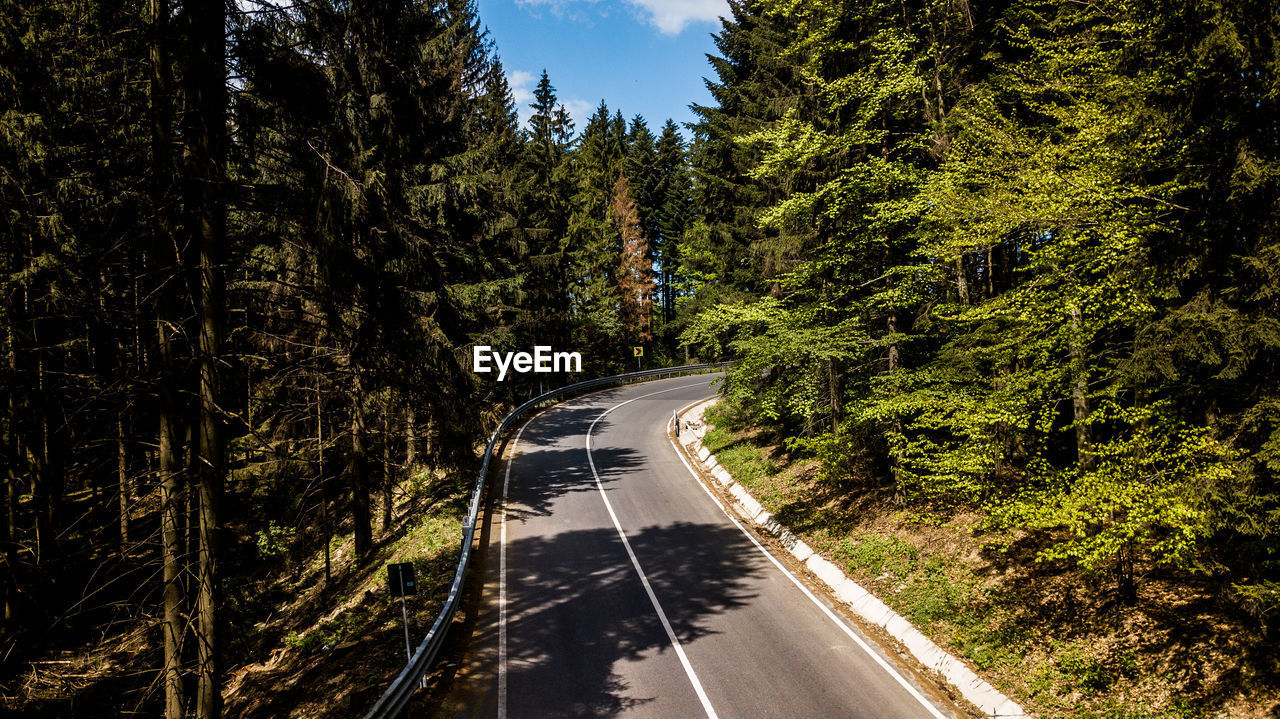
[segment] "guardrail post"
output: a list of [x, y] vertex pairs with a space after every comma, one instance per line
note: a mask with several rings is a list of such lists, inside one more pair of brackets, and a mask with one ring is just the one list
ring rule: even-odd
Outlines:
[[406, 661], [411, 663], [412, 657], [412, 650], [407, 612], [406, 598], [403, 593], [401, 595], [402, 613], [404, 624], [404, 628], [406, 651]]

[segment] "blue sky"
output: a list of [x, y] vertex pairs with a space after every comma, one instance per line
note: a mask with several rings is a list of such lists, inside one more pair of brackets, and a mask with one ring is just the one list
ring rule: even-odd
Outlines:
[[578, 130], [603, 98], [612, 111], [620, 109], [628, 119], [641, 113], [655, 133], [669, 116], [679, 124], [694, 119], [687, 106], [692, 102], [706, 103], [711, 99], [701, 79], [712, 73], [704, 55], [715, 50], [710, 34], [719, 29], [718, 17], [728, 13], [726, 0], [478, 0], [479, 16], [495, 41], [520, 110], [521, 121], [528, 120], [532, 90], [545, 67], [559, 98], [573, 114]]

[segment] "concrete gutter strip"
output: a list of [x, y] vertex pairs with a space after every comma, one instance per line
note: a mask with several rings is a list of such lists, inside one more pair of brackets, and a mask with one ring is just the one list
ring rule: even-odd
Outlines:
[[722, 485], [733, 498], [735, 511], [777, 539], [794, 557], [827, 586], [836, 599], [848, 606], [865, 621], [881, 628], [906, 648], [920, 663], [942, 675], [964, 698], [994, 719], [1031, 719], [1021, 707], [977, 675], [963, 662], [942, 649], [904, 618], [850, 578], [835, 564], [818, 554], [782, 524], [739, 484], [701, 442], [707, 430], [703, 417], [704, 410], [719, 399], [712, 398], [687, 409], [681, 416], [678, 440], [706, 473]]
[[763, 507], [739, 484], [736, 483], [729, 488], [730, 493], [735, 497], [748, 518], [753, 518], [763, 511]]

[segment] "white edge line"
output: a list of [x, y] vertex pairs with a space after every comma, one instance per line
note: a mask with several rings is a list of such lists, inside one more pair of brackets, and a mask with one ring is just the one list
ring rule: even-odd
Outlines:
[[516, 449], [523, 431], [535, 418], [531, 418], [518, 429], [509, 450], [510, 454], [506, 464], [500, 513], [499, 611], [498, 681], [497, 712], [498, 719], [507, 719], [507, 621], [506, 556], [507, 519], [506, 505], [511, 474], [511, 467], [516, 457]]
[[[519, 428], [512, 442], [504, 476], [502, 500], [500, 508], [499, 605], [499, 637], [497, 719], [506, 719], [508, 691], [507, 646], [506, 535], [507, 501], [512, 465], [515, 459], [515, 449], [525, 428], [545, 413], [539, 413], [528, 420]], [[665, 626], [671, 639], [675, 640], [674, 634], [663, 613], [645, 577], [641, 571], [641, 579]], [[639, 565], [606, 497], [605, 503], [635, 567], [639, 571]], [[608, 409], [597, 420], [614, 409], [635, 400], [654, 395], [699, 386], [699, 381], [691, 384], [643, 395]], [[711, 719], [718, 719], [708, 702], [695, 676], [691, 675], [694, 685]], [[692, 669], [677, 641], [675, 648], [687, 671], [691, 673]], [[582, 406], [562, 403], [551, 407], [548, 411]], [[590, 428], [587, 437], [589, 463], [590, 461]], [[596, 474], [596, 483], [603, 495], [603, 489]], [[607, 389], [591, 393], [587, 397], [611, 390]], [[593, 475], [595, 470], [592, 462]]]
[[640, 399], [658, 394], [690, 388], [694, 384], [659, 391], [633, 398], [608, 408], [593, 420], [586, 435], [586, 451], [591, 470], [602, 499], [633, 566], [636, 571], [674, 650], [678, 657], [709, 719], [719, 719], [703, 688], [647, 578], [611, 505], [599, 476], [592, 457], [591, 446], [592, 433], [596, 424], [613, 410]]
[[[937, 719], [948, 719], [930, 702], [904, 677], [875, 651], [844, 622], [842, 621], [821, 601], [747, 529], [743, 525], [708, 487], [690, 464], [673, 439], [668, 435], [668, 439], [679, 458], [698, 484], [727, 517], [757, 548], [766, 558], [807, 596], [820, 610], [902, 686], [926, 709]], [[709, 398], [705, 398], [689, 404], [676, 412], [683, 412]], [[671, 424], [664, 420], [664, 426]]]

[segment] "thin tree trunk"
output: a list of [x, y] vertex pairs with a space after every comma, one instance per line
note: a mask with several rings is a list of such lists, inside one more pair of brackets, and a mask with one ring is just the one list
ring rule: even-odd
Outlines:
[[434, 476], [435, 460], [437, 456], [436, 435], [436, 420], [434, 415], [429, 413], [423, 439], [425, 443], [424, 452], [424, 463]]
[[669, 325], [674, 320], [676, 315], [675, 301], [676, 300], [674, 286], [675, 275], [674, 271], [668, 271], [666, 284], [667, 288], [667, 321]]
[[327, 485], [324, 472], [323, 416], [322, 412], [323, 400], [319, 373], [316, 377], [316, 440], [317, 462], [317, 481], [319, 486], [324, 537], [324, 545], [325, 587], [332, 582], [331, 561], [331, 554], [332, 526], [329, 513]]
[[[18, 617], [17, 604], [17, 515], [18, 485], [21, 474], [20, 465], [23, 460], [19, 423], [21, 415], [19, 408], [18, 391], [16, 385], [13, 391], [9, 392], [7, 404], [8, 418], [5, 449], [7, 457], [6, 487], [4, 493], [3, 521], [4, 525], [3, 544], [5, 570], [0, 578], [0, 589], [3, 593], [3, 617], [6, 626], [12, 626]], [[7, 355], [9, 375], [17, 386], [17, 364], [16, 312], [10, 317], [11, 321], [6, 335], [8, 342]], [[18, 306], [15, 301], [12, 309], [17, 310]]]
[[898, 370], [900, 366], [900, 348], [896, 336], [898, 332], [898, 319], [896, 309], [891, 308], [888, 315], [886, 323], [886, 328], [887, 332], [890, 337], [888, 343], [888, 372], [892, 373]]
[[348, 471], [348, 479], [351, 495], [351, 511], [353, 523], [355, 552], [357, 561], [362, 563], [370, 557], [372, 550], [372, 524], [369, 493], [367, 452], [363, 408], [363, 393], [358, 372], [352, 382], [353, 389], [351, 399], [351, 453]]
[[10, 627], [16, 618], [16, 590], [15, 575], [17, 568], [16, 562], [15, 523], [14, 505], [16, 500], [17, 470], [18, 458], [15, 450], [17, 446], [14, 424], [15, 414], [13, 410], [13, 401], [12, 396], [8, 404], [9, 413], [5, 443], [5, 451], [8, 468], [5, 479], [5, 487], [0, 499], [3, 504], [0, 508], [3, 533], [0, 537], [0, 544], [3, 551], [4, 571], [0, 575], [0, 600], [3, 604], [3, 626]]
[[961, 303], [966, 306], [971, 305], [971, 299], [966, 268], [963, 255], [956, 257], [955, 263], [957, 282], [957, 288]]
[[9, 627], [15, 618], [14, 603], [15, 598], [14, 575], [16, 571], [15, 533], [13, 507], [16, 496], [17, 475], [16, 470], [17, 459], [13, 451], [15, 445], [14, 438], [12, 403], [11, 401], [4, 447], [8, 468], [5, 479], [5, 489], [0, 494], [0, 549], [3, 553], [3, 571], [0, 576], [0, 602], [3, 606], [0, 626]]
[[1096, 458], [1091, 451], [1091, 432], [1085, 421], [1089, 415], [1089, 407], [1087, 395], [1087, 375], [1085, 371], [1085, 362], [1083, 342], [1081, 336], [1083, 323], [1081, 310], [1073, 305], [1069, 310], [1072, 334], [1069, 344], [1072, 368], [1074, 379], [1072, 390], [1073, 419], [1075, 424], [1076, 446], [1079, 466], [1083, 470], [1092, 470], [1096, 465]]
[[[4, 569], [3, 575], [0, 579], [0, 590], [3, 594], [3, 626], [8, 627], [12, 626], [17, 618], [16, 601], [16, 584], [15, 577], [17, 569], [15, 512], [17, 479], [15, 462], [10, 462], [10, 468], [6, 477], [6, 484], [4, 492], [0, 493], [0, 497], [3, 526], [0, 541], [3, 545]], [[6, 437], [7, 448], [15, 447], [11, 437]]]
[[[890, 337], [888, 347], [888, 373], [893, 375], [900, 367], [900, 350], [896, 335], [898, 331], [898, 319], [896, 309], [891, 308], [887, 318], [886, 329]], [[899, 482], [900, 456], [891, 448], [889, 452], [889, 462], [891, 475], [895, 486], [895, 492], [900, 493], [901, 489]], [[900, 436], [903, 431], [902, 418], [895, 413], [892, 422], [894, 432]]]
[[56, 378], [64, 376], [61, 353], [45, 352], [43, 348], [61, 347], [66, 339], [65, 323], [60, 318], [48, 322], [44, 332], [35, 338], [37, 347], [42, 348], [38, 355], [37, 370], [37, 386], [39, 390], [42, 437], [40, 466], [42, 470], [41, 484], [44, 488], [44, 518], [47, 534], [44, 550], [46, 560], [60, 555], [59, 518], [67, 489], [66, 456], [66, 420], [57, 400], [61, 393]]
[[393, 499], [396, 474], [392, 463], [390, 410], [383, 412], [383, 451], [382, 455], [383, 477], [383, 500], [382, 529], [384, 536], [390, 532], [393, 516]]
[[[165, 719], [182, 719], [185, 715], [182, 677], [185, 601], [183, 587], [182, 547], [185, 481], [178, 456], [176, 414], [177, 409], [172, 390], [166, 389], [167, 381], [162, 380], [160, 394], [160, 421], [158, 454], [162, 553], [163, 596]], [[161, 326], [160, 352], [163, 365], [172, 351], [168, 328]]]
[[1135, 549], [1131, 540], [1125, 542], [1117, 554], [1115, 570], [1117, 582], [1117, 593], [1122, 602], [1132, 605], [1137, 599], [1138, 591], [1135, 567]]
[[130, 487], [128, 471], [128, 450], [126, 428], [126, 410], [122, 409], [117, 413], [117, 473], [120, 517], [119, 517], [121, 549], [121, 555], [126, 554], [129, 540], [129, 523], [130, 515], [129, 508], [132, 491]]
[[[829, 358], [826, 367], [827, 374], [829, 409], [830, 413], [831, 431], [833, 435], [838, 434], [841, 414], [840, 398], [840, 379], [835, 358]], [[833, 321], [830, 309], [830, 293], [831, 283], [825, 277], [821, 282], [821, 291], [824, 304], [829, 308], [823, 311], [823, 321], [829, 324]]]
[[198, 569], [197, 715], [202, 719], [219, 719], [221, 712], [218, 606], [220, 601], [218, 567], [219, 514], [225, 468], [220, 408], [222, 390], [219, 365], [222, 353], [224, 288], [221, 265], [225, 233], [226, 112], [225, 7], [223, 0], [188, 0], [185, 6], [191, 28], [189, 64], [186, 70], [187, 127], [186, 138], [186, 192], [190, 239], [198, 254], [196, 311], [198, 326], [199, 405], [195, 463], [198, 481], [198, 518], [199, 540]]
[[995, 298], [996, 248], [993, 244], [987, 248], [987, 280], [988, 298]]
[[838, 371], [834, 359], [828, 359], [828, 366], [830, 401], [831, 420], [832, 426], [832, 433], [836, 435], [839, 431], [840, 415], [841, 411], [840, 402], [840, 384]]
[[179, 455], [179, 406], [174, 384], [178, 380], [174, 355], [178, 332], [177, 286], [182, 262], [176, 247], [174, 226], [171, 217], [171, 194], [174, 178], [172, 150], [172, 73], [169, 51], [169, 31], [170, 9], [168, 0], [149, 0], [148, 9], [151, 17], [150, 58], [150, 81], [153, 221], [151, 254], [152, 274], [156, 289], [156, 338], [155, 357], [159, 419], [156, 463], [158, 474], [162, 567], [164, 715], [166, 719], [181, 719], [186, 715], [183, 681], [183, 658], [185, 601], [182, 545], [185, 481]]
[[[51, 502], [49, 498], [49, 473], [45, 461], [48, 456], [48, 425], [46, 413], [47, 403], [44, 384], [43, 359], [37, 349], [35, 364], [35, 391], [36, 403], [28, 402], [27, 412], [39, 408], [34, 427], [36, 435], [26, 443], [31, 471], [31, 503], [34, 514], [34, 564], [38, 568], [49, 553]], [[38, 348], [41, 340], [37, 323], [30, 320], [31, 346]], [[30, 293], [24, 288], [26, 299], [26, 317], [31, 318]]]
[[[39, 490], [37, 461], [38, 453], [34, 446], [38, 442], [31, 391], [30, 350], [35, 344], [33, 336], [34, 324], [27, 319], [31, 316], [29, 278], [22, 277], [10, 295], [9, 330], [9, 369], [13, 384], [9, 397], [13, 460], [10, 464], [10, 495], [9, 511], [15, 516], [12, 524], [14, 542], [18, 541], [17, 517], [19, 506], [17, 501], [19, 481], [25, 477], [26, 490], [32, 495], [27, 510], [34, 515], [33, 532], [30, 536], [33, 564], [39, 565], [41, 517], [37, 500]], [[35, 242], [28, 233], [26, 244], [16, 240], [11, 260], [14, 273], [28, 266]]]
[[407, 410], [406, 423], [406, 453], [405, 466], [407, 472], [412, 473], [417, 460], [416, 447], [417, 443], [416, 430], [416, 412], [411, 402]]
[[[197, 586], [199, 578], [195, 564], [199, 555], [198, 477], [197, 464], [200, 458], [197, 449], [198, 415], [182, 425], [183, 432], [181, 450], [184, 454], [180, 460], [181, 465], [185, 470], [183, 535], [184, 579], [184, 594], [190, 603], [196, 601]], [[193, 613], [188, 622], [188, 631], [193, 631], [190, 622], [194, 617]], [[185, 404], [181, 408], [190, 411], [193, 407]], [[189, 651], [185, 657], [189, 662], [191, 658]]]

